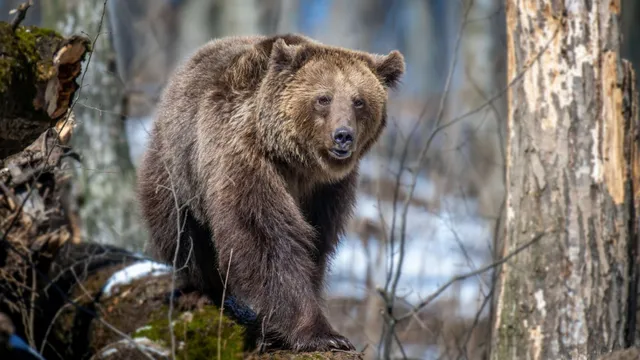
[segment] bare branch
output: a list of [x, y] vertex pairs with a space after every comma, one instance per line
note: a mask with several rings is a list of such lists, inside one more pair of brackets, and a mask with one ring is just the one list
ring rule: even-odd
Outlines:
[[21, 4], [15, 9], [10, 12], [10, 14], [15, 13], [17, 13], [13, 20], [12, 19], [11, 25], [12, 31], [15, 32], [18, 27], [24, 19], [25, 19], [27, 10], [32, 6], [32, 0], [30, 0], [26, 2]]
[[554, 231], [545, 231], [535, 235], [530, 241], [522, 245], [506, 256], [499, 260], [474, 271], [458, 275], [452, 278], [421, 302], [414, 307], [411, 311], [397, 318], [397, 321], [401, 321], [412, 316], [428, 305], [436, 298], [453, 284], [455, 283], [480, 274], [497, 267], [503, 264], [541, 239], [546, 234]]
[[[174, 328], [172, 318], [174, 307], [174, 297], [176, 278], [176, 273], [178, 270], [178, 265], [177, 263], [180, 251], [181, 241], [181, 235], [186, 224], [186, 215], [183, 221], [181, 221], [180, 216], [182, 209], [179, 203], [170, 171], [168, 166], [165, 162], [165, 168], [167, 172], [171, 188], [167, 190], [171, 192], [173, 198], [176, 211], [176, 225], [177, 229], [176, 240], [176, 249], [174, 254], [172, 270], [171, 289], [169, 302], [168, 319], [169, 333], [170, 331], [171, 349], [172, 359], [176, 360], [176, 352]], [[185, 264], [182, 266], [186, 266], [186, 262]]]
[[[392, 341], [396, 323], [392, 315], [397, 288], [402, 272], [402, 268], [404, 261], [406, 238], [406, 228], [409, 208], [419, 173], [419, 171], [414, 171], [411, 190], [406, 196], [404, 200], [404, 205], [401, 217], [400, 247], [398, 263], [395, 270], [395, 274], [393, 276], [393, 260], [391, 262], [391, 267], [385, 288], [385, 301], [387, 304], [387, 328], [384, 332], [379, 346], [384, 348], [384, 359], [390, 358]], [[453, 61], [449, 69], [445, 86], [444, 92], [440, 100], [440, 104], [438, 112], [436, 126], [439, 126], [441, 120], [444, 112], [444, 105], [449, 92], [452, 78], [458, 58], [457, 54], [466, 25], [466, 20], [473, 5], [473, 0], [465, 10], [463, 17], [465, 21], [462, 22], [457, 35]], [[392, 260], [393, 258], [393, 249], [395, 238], [395, 228], [397, 212], [396, 206], [397, 198], [394, 197], [390, 246], [390, 255]], [[404, 164], [401, 164], [396, 183], [394, 196], [399, 192], [401, 175], [404, 169]], [[410, 137], [417, 130], [426, 110], [426, 105], [413, 128]], [[407, 142], [404, 148], [404, 153], [408, 152], [409, 146], [409, 142]], [[424, 151], [421, 155], [418, 162], [421, 163]]]
[[228, 277], [230, 271], [231, 261], [232, 263], [233, 247], [230, 252], [229, 260], [223, 288], [223, 292], [222, 297], [220, 309], [218, 329], [217, 350], [217, 355], [219, 360], [221, 359], [222, 335], [222, 322], [224, 307], [224, 300], [226, 295], [226, 291], [227, 287]]

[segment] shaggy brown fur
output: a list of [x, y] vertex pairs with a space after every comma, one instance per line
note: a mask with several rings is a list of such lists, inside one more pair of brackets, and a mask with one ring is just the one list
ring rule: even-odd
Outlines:
[[[266, 333], [296, 350], [305, 351], [354, 348], [349, 341], [335, 332], [323, 314], [322, 288], [328, 260], [335, 250], [339, 236], [350, 216], [355, 199], [358, 162], [378, 138], [386, 122], [387, 90], [395, 86], [404, 72], [404, 57], [396, 50], [385, 56], [327, 46], [299, 34], [269, 37], [259, 36], [225, 38], [212, 41], [200, 49], [176, 71], [164, 92], [151, 135], [150, 143], [139, 172], [139, 199], [151, 234], [150, 247], [161, 260], [172, 263], [180, 240], [177, 261], [183, 279], [192, 287], [220, 302], [223, 279], [228, 276], [228, 292], [250, 305], [260, 317]], [[349, 129], [349, 142], [337, 147], [337, 129]], [[183, 234], [178, 238], [178, 206]]]

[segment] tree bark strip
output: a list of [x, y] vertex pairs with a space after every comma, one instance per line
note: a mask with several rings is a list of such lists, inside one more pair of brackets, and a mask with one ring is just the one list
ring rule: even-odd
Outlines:
[[637, 142], [637, 96], [634, 76], [630, 65], [620, 58], [620, 1], [551, 0], [507, 0], [508, 64], [508, 82], [520, 77], [508, 91], [507, 214], [504, 254], [529, 241], [536, 232], [547, 232], [540, 241], [503, 267], [498, 283], [497, 309], [491, 359], [592, 359], [601, 354], [632, 345], [635, 336], [636, 258], [637, 234], [636, 215], [640, 177]]

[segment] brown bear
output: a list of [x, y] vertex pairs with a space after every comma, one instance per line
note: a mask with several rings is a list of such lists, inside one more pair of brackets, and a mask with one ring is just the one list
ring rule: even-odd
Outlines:
[[322, 288], [328, 261], [351, 214], [356, 196], [359, 161], [377, 140], [386, 123], [387, 92], [398, 84], [405, 68], [403, 55], [397, 51], [379, 55], [325, 45], [303, 35], [231, 37], [213, 40], [199, 49], [174, 72], [161, 97], [148, 146], [139, 170], [139, 199], [143, 215], [150, 230], [150, 248], [160, 260], [175, 265], [184, 284], [216, 301], [221, 301], [222, 289], [247, 304], [258, 316], [265, 336], [283, 342], [286, 347], [299, 351], [353, 350], [353, 345], [334, 330], [323, 313]]

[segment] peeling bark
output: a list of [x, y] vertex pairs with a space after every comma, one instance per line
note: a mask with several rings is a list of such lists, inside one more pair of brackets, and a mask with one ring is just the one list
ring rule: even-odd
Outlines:
[[635, 221], [640, 177], [636, 136], [638, 130], [635, 79], [630, 64], [620, 58], [620, 1], [550, 0], [507, 0], [508, 59], [508, 82], [519, 78], [508, 92], [507, 196], [505, 254], [530, 240], [534, 233], [543, 231], [547, 234], [537, 243], [504, 267], [498, 280], [498, 300], [491, 359], [589, 359], [633, 344], [635, 335], [637, 226]]

